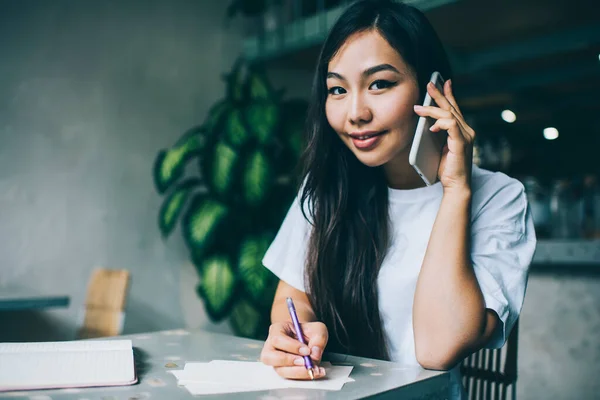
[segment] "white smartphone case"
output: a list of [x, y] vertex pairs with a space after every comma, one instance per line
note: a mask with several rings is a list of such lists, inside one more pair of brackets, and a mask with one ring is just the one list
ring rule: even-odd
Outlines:
[[[432, 118], [420, 117], [418, 121], [413, 141], [409, 155], [409, 163], [417, 172], [428, 186], [434, 184], [437, 180], [439, 167], [443, 145], [439, 144], [434, 135], [429, 129], [436, 122]], [[434, 83], [443, 94], [444, 81], [439, 72], [435, 71], [432, 75], [430, 81]], [[435, 104], [430, 95], [427, 93], [424, 100], [423, 106], [430, 106]]]

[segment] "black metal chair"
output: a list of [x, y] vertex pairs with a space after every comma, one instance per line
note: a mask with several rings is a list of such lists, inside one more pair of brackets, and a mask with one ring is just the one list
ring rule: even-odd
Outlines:
[[469, 400], [506, 400], [510, 388], [512, 400], [516, 399], [517, 362], [518, 342], [518, 319], [513, 328], [505, 345], [499, 349], [482, 349], [472, 354], [463, 361], [460, 368], [463, 378], [463, 385], [465, 386]]

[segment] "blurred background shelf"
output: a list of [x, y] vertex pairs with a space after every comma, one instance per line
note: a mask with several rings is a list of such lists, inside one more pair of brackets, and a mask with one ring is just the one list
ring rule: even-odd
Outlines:
[[[405, 0], [424, 12], [442, 39], [454, 69], [455, 94], [467, 121], [478, 133], [478, 146], [482, 149], [481, 166], [486, 169], [499, 170], [515, 177], [536, 176], [548, 188], [556, 178], [570, 178], [597, 171], [595, 150], [600, 146], [599, 119], [582, 119], [581, 115], [593, 115], [600, 110], [597, 94], [600, 89], [600, 2], [596, 0], [505, 0], [501, 2], [474, 0]], [[253, 29], [246, 33], [243, 45], [245, 58], [275, 68], [296, 71], [300, 80], [303, 72], [313, 72], [325, 35], [349, 1], [345, 0], [281, 0], [262, 15], [254, 19]], [[553, 128], [561, 134], [557, 141], [544, 136], [544, 128]], [[516, 119], [511, 124], [500, 116], [507, 110], [513, 112]]]
[[[292, 55], [298, 51], [312, 48], [311, 57], [304, 58], [308, 63], [303, 66], [312, 69], [320, 46], [342, 12], [351, 1], [347, 0], [286, 0], [282, 2], [282, 7], [277, 9], [273, 8], [265, 14], [261, 33], [245, 38], [244, 43], [244, 54], [248, 59], [258, 61], [272, 60], [285, 56]], [[412, 5], [425, 12], [444, 5], [453, 3], [459, 0], [404, 0], [404, 3]]]
[[546, 239], [542, 240], [538, 240], [536, 252], [533, 262], [535, 264], [545, 264], [555, 265], [559, 264], [584, 265], [590, 265], [600, 266], [600, 240], [582, 240], [574, 239], [570, 240], [564, 239], [560, 240], [556, 239]]

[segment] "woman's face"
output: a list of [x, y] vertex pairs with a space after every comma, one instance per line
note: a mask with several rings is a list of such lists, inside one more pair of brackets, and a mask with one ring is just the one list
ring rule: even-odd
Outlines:
[[419, 98], [419, 91], [414, 74], [397, 51], [376, 31], [367, 31], [354, 34], [348, 39], [328, 65], [326, 112], [328, 122], [341, 139], [363, 164], [374, 167], [388, 164], [403, 168], [408, 167], [408, 155], [417, 119], [413, 109]]

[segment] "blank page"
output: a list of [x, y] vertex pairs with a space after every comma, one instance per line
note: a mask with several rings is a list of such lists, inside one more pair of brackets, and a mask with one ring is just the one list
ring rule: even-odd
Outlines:
[[170, 371], [178, 380], [178, 384], [186, 387], [191, 394], [198, 395], [244, 392], [291, 388], [330, 390], [341, 390], [345, 383], [355, 381], [349, 376], [354, 366], [334, 366], [327, 362], [321, 364], [327, 371], [327, 377], [313, 381], [288, 380], [281, 377], [275, 372], [273, 368], [260, 362], [214, 360], [208, 363], [186, 363], [183, 370]]
[[111, 386], [132, 384], [136, 382], [132, 344], [131, 340], [111, 340], [97, 341], [86, 341], [53, 342], [31, 343], [0, 343], [0, 390], [9, 390], [98, 386]]

